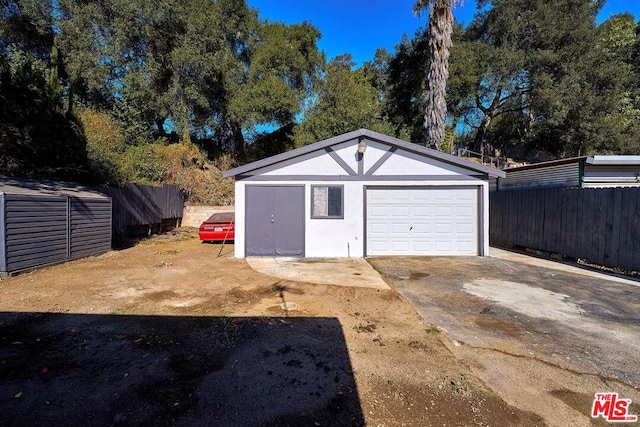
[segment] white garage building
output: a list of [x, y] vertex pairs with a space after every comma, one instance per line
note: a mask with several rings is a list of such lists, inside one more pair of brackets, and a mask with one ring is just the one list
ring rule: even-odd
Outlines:
[[488, 231], [488, 176], [505, 177], [504, 172], [365, 129], [361, 129], [227, 171], [225, 177], [235, 177], [235, 206], [236, 210], [235, 255], [238, 259], [250, 256], [352, 257], [391, 255], [487, 255], [489, 246]]

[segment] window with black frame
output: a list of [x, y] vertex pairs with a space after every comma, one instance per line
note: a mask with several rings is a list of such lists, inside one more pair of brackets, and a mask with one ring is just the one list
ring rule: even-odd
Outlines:
[[343, 186], [341, 185], [328, 186], [312, 185], [311, 188], [311, 217], [314, 219], [340, 219], [344, 218], [343, 201], [344, 201]]

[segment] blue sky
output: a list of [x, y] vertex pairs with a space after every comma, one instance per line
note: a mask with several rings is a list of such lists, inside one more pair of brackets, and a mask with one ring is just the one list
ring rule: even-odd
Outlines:
[[[407, 33], [411, 38], [417, 29], [426, 25], [427, 17], [425, 13], [420, 16], [414, 15], [412, 11], [415, 0], [280, 0], [248, 0], [249, 5], [258, 9], [260, 18], [276, 22], [297, 23], [309, 21], [323, 34], [318, 47], [325, 51], [328, 59], [343, 53], [351, 53], [357, 64], [372, 59], [377, 48], [383, 47], [392, 52], [396, 44], [400, 42], [402, 35]], [[630, 12], [640, 21], [640, 0], [608, 0], [598, 17], [599, 23], [613, 14], [624, 12]], [[456, 19], [465, 23], [470, 22], [475, 11], [475, 0], [463, 0], [462, 6], [458, 6], [454, 11]]]

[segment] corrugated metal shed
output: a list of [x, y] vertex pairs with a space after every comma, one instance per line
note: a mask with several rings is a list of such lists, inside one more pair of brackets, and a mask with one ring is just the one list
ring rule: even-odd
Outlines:
[[640, 187], [640, 165], [595, 165], [586, 163], [584, 166], [583, 187]]
[[7, 275], [18, 271], [52, 263], [56, 263], [105, 252], [111, 249], [111, 198], [75, 184], [46, 181], [26, 180], [0, 177], [0, 275]]
[[581, 157], [552, 161], [505, 169], [506, 178], [497, 178], [495, 184], [490, 186], [490, 191], [535, 188], [599, 187], [640, 187], [640, 156], [593, 156], [589, 157]]
[[497, 182], [497, 190], [510, 189], [539, 188], [566, 187], [575, 187], [580, 185], [580, 164], [581, 158], [575, 158], [558, 161], [546, 162], [538, 164], [506, 169], [507, 174], [505, 178], [499, 178]]

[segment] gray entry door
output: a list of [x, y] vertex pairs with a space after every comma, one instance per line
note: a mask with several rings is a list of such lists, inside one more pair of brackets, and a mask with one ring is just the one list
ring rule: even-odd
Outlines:
[[304, 186], [282, 186], [254, 185], [246, 187], [246, 203], [245, 248], [246, 256], [304, 256]]

